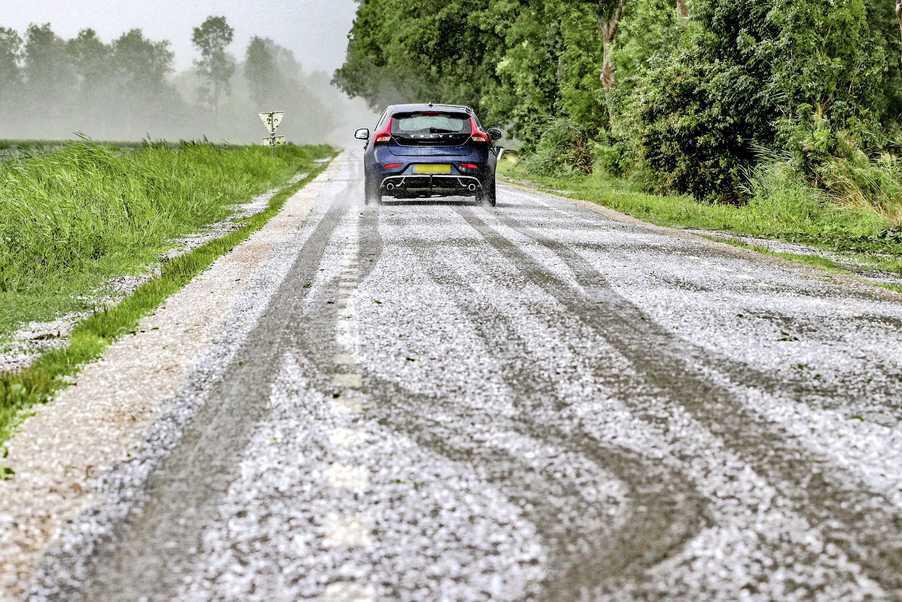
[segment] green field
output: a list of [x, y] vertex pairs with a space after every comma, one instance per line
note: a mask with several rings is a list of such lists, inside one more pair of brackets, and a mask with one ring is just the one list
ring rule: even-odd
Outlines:
[[41, 141], [19, 140], [0, 140], [0, 162], [16, 159], [24, 159], [50, 153], [61, 149], [72, 144], [72, 142], [66, 141]]
[[[74, 140], [20, 140], [0, 139], [0, 161], [18, 159], [22, 160], [52, 153], [82, 143]], [[107, 147], [122, 150], [139, 150], [147, 145], [143, 142], [124, 142], [107, 141], [102, 144]], [[174, 148], [177, 144], [169, 144]]]
[[93, 294], [114, 276], [142, 273], [178, 238], [186, 236], [228, 216], [236, 204], [281, 184], [297, 172], [310, 170], [313, 161], [332, 152], [326, 147], [284, 147], [274, 155], [262, 147], [226, 147], [207, 144], [184, 144], [108, 145], [84, 143], [62, 145], [30, 143], [5, 147], [26, 149], [27, 155], [0, 163], [0, 341], [21, 324], [91, 307]]

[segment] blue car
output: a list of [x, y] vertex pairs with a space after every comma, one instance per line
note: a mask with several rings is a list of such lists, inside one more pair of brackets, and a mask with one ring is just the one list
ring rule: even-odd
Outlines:
[[463, 106], [432, 104], [390, 105], [381, 116], [373, 133], [367, 128], [357, 130], [354, 137], [367, 142], [364, 156], [365, 174], [365, 204], [379, 204], [385, 196], [404, 199], [456, 196], [473, 197], [479, 202], [496, 206], [496, 168], [498, 159], [503, 150], [495, 143], [504, 136], [499, 128], [483, 129], [475, 113], [471, 108]]

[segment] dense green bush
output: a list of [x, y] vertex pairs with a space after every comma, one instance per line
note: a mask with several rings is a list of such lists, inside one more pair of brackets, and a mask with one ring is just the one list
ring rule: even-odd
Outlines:
[[767, 120], [757, 77], [741, 66], [718, 63], [707, 63], [698, 59], [701, 49], [685, 50], [650, 70], [639, 89], [638, 128], [628, 134], [638, 142], [641, 155], [656, 176], [657, 188], [691, 194], [698, 199], [712, 201], [730, 201], [736, 199], [745, 168], [754, 162], [758, 145], [772, 141], [772, 131]]
[[605, 132], [598, 141], [595, 141], [593, 148], [593, 172], [600, 172], [617, 177], [624, 177], [630, 174], [630, 148], [625, 144], [619, 141], [613, 140]]
[[[844, 0], [828, 3], [805, 0], [704, 0], [697, 3], [697, 21], [685, 32], [676, 51], [659, 57], [642, 74], [637, 88], [641, 121], [638, 130], [630, 133], [641, 141], [642, 152], [649, 165], [659, 173], [661, 186], [708, 200], [732, 200], [741, 195], [744, 172], [756, 163], [760, 148], [784, 148], [798, 153], [805, 152], [792, 126], [818, 106], [821, 121], [866, 147], [878, 147], [881, 141], [873, 135], [892, 102], [884, 93], [884, 77], [892, 72], [882, 34], [871, 29], [864, 0]], [[835, 137], [821, 128], [820, 137]], [[833, 150], [825, 147], [822, 154], [829, 155]]]
[[592, 148], [587, 133], [574, 125], [569, 121], [564, 119], [558, 119], [546, 124], [544, 134], [526, 161], [526, 167], [535, 174], [549, 176], [560, 175], [573, 172], [584, 173], [591, 173], [593, 161]]

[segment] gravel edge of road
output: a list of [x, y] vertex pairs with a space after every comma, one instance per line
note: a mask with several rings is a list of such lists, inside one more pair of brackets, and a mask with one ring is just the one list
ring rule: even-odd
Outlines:
[[[297, 191], [267, 223], [165, 301], [156, 311], [141, 320], [137, 333], [114, 341], [100, 359], [84, 367], [73, 385], [57, 394], [52, 402], [35, 407], [34, 412], [5, 444], [9, 455], [3, 462], [15, 470], [15, 477], [0, 483], [0, 600], [17, 600], [23, 595], [44, 552], [50, 548], [62, 528], [95, 502], [108, 469], [132, 458], [154, 424], [173, 410], [171, 399], [196, 386], [191, 382], [204, 377], [229, 354], [263, 311], [275, 287], [288, 271], [278, 266], [286, 261], [279, 246], [296, 237], [315, 203], [317, 189], [329, 178], [337, 157], [319, 175]], [[261, 265], [269, 268], [260, 275]]]
[[774, 265], [795, 270], [806, 276], [811, 276], [837, 284], [867, 291], [885, 300], [898, 302], [902, 301], [902, 293], [881, 286], [873, 280], [849, 271], [829, 271], [820, 267], [784, 256], [760, 252], [747, 246], [738, 246], [727, 241], [718, 239], [710, 232], [701, 230], [676, 228], [654, 224], [617, 211], [596, 202], [564, 196], [555, 193], [540, 190], [528, 182], [504, 178], [498, 181], [510, 187], [529, 193], [549, 197], [562, 202], [569, 202], [579, 206], [587, 207], [614, 221], [632, 225], [640, 225], [653, 231], [688, 240], [701, 240], [725, 253], [739, 257], [769, 262]]

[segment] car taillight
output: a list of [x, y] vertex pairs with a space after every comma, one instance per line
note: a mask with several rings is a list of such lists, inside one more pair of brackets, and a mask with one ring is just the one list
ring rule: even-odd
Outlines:
[[487, 133], [481, 130], [477, 124], [475, 117], [471, 116], [470, 118], [471, 132], [471, 138], [474, 142], [483, 143], [487, 143], [487, 144], [492, 142], [491, 136]]
[[463, 170], [475, 170], [479, 169], [479, 165], [472, 163], [461, 163], [460, 165], [459, 163], [459, 168]]
[[390, 142], [392, 138], [392, 134], [391, 134], [393, 122], [393, 118], [389, 118], [389, 119], [385, 126], [380, 130], [375, 133], [373, 138], [374, 144], [386, 143]]
[[386, 169], [399, 169], [403, 167], [403, 164], [399, 163], [387, 163], [382, 166]]

